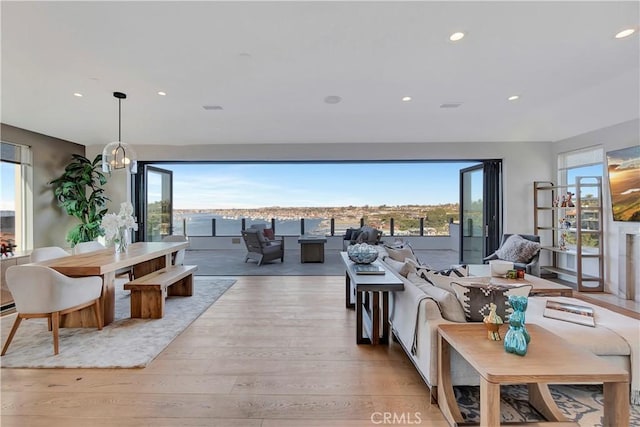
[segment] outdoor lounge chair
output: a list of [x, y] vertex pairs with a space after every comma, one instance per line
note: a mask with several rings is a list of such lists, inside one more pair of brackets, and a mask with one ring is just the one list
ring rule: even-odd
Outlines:
[[245, 263], [250, 259], [256, 260], [259, 266], [264, 262], [271, 261], [280, 258], [282, 263], [284, 260], [284, 239], [270, 240], [266, 239], [261, 230], [257, 229], [247, 229], [242, 231], [242, 236], [247, 248], [247, 254], [245, 257]]

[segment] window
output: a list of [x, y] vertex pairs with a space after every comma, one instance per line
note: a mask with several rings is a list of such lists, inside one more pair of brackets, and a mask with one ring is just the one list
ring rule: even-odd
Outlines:
[[14, 242], [17, 252], [33, 249], [32, 189], [31, 151], [30, 147], [5, 142], [0, 142], [0, 176], [1, 182], [0, 211], [0, 238], [3, 243]]

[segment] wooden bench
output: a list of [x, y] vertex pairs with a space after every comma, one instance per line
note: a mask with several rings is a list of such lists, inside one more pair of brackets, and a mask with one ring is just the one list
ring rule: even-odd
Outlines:
[[197, 269], [197, 265], [178, 265], [159, 270], [133, 280], [124, 285], [124, 290], [131, 290], [131, 318], [162, 318], [164, 313], [165, 296], [192, 296], [193, 292], [193, 274]]

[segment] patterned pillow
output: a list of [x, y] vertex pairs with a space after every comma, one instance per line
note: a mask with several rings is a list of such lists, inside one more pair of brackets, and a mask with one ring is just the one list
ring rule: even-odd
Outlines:
[[530, 261], [540, 249], [540, 243], [531, 241], [523, 238], [522, 236], [513, 234], [504, 243], [495, 253], [500, 259], [513, 262], [522, 263], [526, 263]]
[[418, 272], [420, 275], [434, 285], [449, 292], [453, 292], [450, 286], [451, 282], [456, 279], [468, 276], [468, 268], [465, 264], [448, 269], [440, 270], [434, 270], [424, 269]]
[[510, 286], [475, 283], [460, 284], [462, 283], [452, 282], [451, 286], [464, 311], [466, 320], [470, 322], [482, 322], [484, 317], [489, 314], [489, 307], [490, 303], [494, 303], [497, 307], [496, 312], [503, 320], [506, 323], [513, 310], [508, 302], [509, 295], [528, 296], [533, 285]]

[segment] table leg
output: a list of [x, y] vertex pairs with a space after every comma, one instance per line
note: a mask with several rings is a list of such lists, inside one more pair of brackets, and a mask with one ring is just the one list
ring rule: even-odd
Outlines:
[[565, 422], [569, 421], [563, 414], [557, 406], [550, 392], [547, 384], [543, 383], [529, 383], [528, 387], [529, 403], [549, 421], [558, 422]]
[[355, 307], [354, 303], [351, 302], [351, 280], [348, 273], [346, 271], [345, 273], [345, 281], [346, 301], [346, 308], [349, 309], [354, 309]]
[[458, 406], [453, 389], [451, 378], [451, 365], [450, 361], [451, 353], [451, 345], [443, 338], [438, 333], [438, 378], [437, 393], [438, 405], [444, 417], [451, 426], [455, 426], [464, 422], [464, 420]]
[[363, 336], [363, 300], [361, 292], [356, 292], [356, 340], [357, 344], [364, 344], [369, 343], [369, 339], [365, 340]]
[[382, 294], [382, 336], [380, 340], [381, 344], [388, 344], [389, 342], [390, 331], [389, 322], [389, 291], [383, 291]]
[[501, 417], [500, 414], [500, 384], [496, 383], [492, 383], [481, 377], [480, 380], [480, 425], [489, 427], [500, 426]]
[[603, 387], [604, 395], [604, 410], [603, 427], [628, 427], [629, 425], [630, 410], [629, 405], [629, 382], [622, 382], [614, 383], [606, 382]]
[[371, 329], [371, 337], [370, 337], [372, 345], [378, 345], [380, 342], [380, 309], [379, 292], [373, 290], [372, 295], [371, 320], [372, 324]]
[[[114, 321], [115, 311], [115, 272], [110, 272], [103, 275], [102, 279], [103, 283], [102, 293], [99, 302], [102, 311], [101, 313], [104, 327]], [[76, 328], [81, 327], [97, 327], [95, 316], [93, 309], [90, 305], [89, 307], [63, 315], [60, 320], [60, 327], [68, 328], [72, 327]]]

